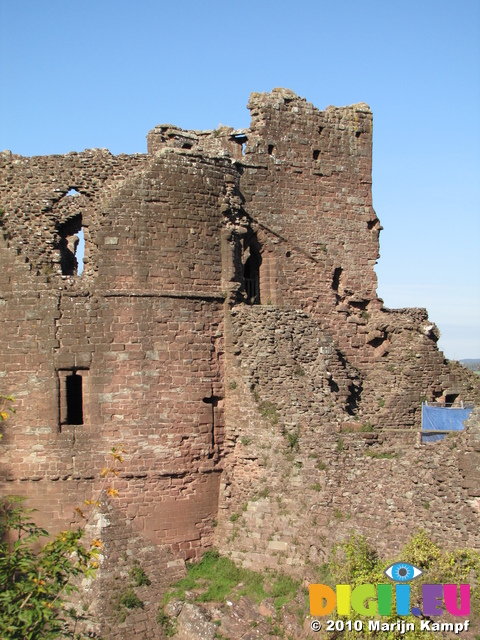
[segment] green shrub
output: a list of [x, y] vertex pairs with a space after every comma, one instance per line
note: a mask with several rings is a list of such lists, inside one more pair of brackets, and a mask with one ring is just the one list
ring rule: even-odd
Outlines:
[[164, 632], [167, 637], [171, 637], [175, 635], [177, 626], [175, 621], [169, 616], [165, 613], [162, 607], [159, 607], [156, 620], [157, 622], [162, 628]]
[[262, 416], [271, 422], [272, 425], [276, 425], [279, 419], [277, 406], [271, 401], [263, 401], [257, 406]]
[[285, 437], [286, 435], [288, 449], [292, 452], [299, 452], [299, 440], [300, 434], [298, 428], [291, 432], [285, 432]]
[[83, 530], [64, 530], [42, 547], [38, 547], [40, 540], [49, 536], [48, 532], [36, 525], [30, 515], [36, 510], [23, 508], [23, 497], [9, 496], [0, 500], [0, 637], [10, 640], [42, 640], [55, 637], [69, 629], [86, 616], [77, 613], [66, 600], [72, 591], [78, 590], [71, 582], [72, 578], [94, 577], [101, 545], [100, 541], [93, 541], [91, 550], [82, 545]]
[[124, 606], [128, 609], [140, 608], [144, 608], [144, 603], [140, 600], [131, 587], [129, 587], [120, 593], [118, 601], [120, 605]]
[[[421, 584], [448, 583], [455, 584], [468, 583], [472, 584], [471, 601], [471, 618], [478, 620], [480, 613], [480, 589], [479, 585], [480, 567], [480, 551], [468, 549], [452, 551], [443, 551], [431, 540], [426, 532], [420, 531], [410, 541], [394, 560], [408, 562], [423, 570], [424, 574], [411, 583], [411, 603], [421, 601]], [[352, 590], [359, 584], [376, 584], [385, 582], [384, 569], [393, 561], [382, 561], [363, 536], [353, 534], [345, 542], [333, 546], [326, 579], [332, 588], [335, 584], [351, 584]], [[391, 623], [400, 620], [407, 622], [416, 622], [415, 629], [402, 634], [396, 631], [382, 632], [369, 631], [365, 624], [362, 634], [363, 639], [378, 637], [382, 640], [394, 640], [401, 638], [409, 640], [439, 637], [420, 630], [418, 619], [411, 616], [398, 618], [393, 612], [389, 617], [382, 617], [382, 621]], [[345, 631], [341, 636], [346, 640], [354, 640], [358, 637], [356, 632]], [[337, 614], [331, 614], [334, 619]]]
[[130, 576], [134, 582], [134, 586], [148, 586], [152, 583], [143, 569], [136, 560], [133, 567], [130, 572]]

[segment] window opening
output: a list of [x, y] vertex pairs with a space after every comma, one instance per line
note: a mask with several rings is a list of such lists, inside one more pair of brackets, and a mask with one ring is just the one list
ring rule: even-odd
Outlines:
[[242, 155], [244, 155], [245, 145], [247, 141], [247, 136], [244, 134], [234, 134], [231, 139], [239, 145], [241, 146], [241, 151]]
[[316, 160], [318, 159], [320, 154], [320, 150], [313, 150], [313, 159]]
[[79, 196], [80, 195], [78, 191], [77, 190], [72, 188], [66, 194], [66, 196], [73, 197]]
[[84, 234], [83, 227], [76, 234], [79, 240], [75, 254], [75, 258], [77, 259], [77, 275], [80, 276], [84, 269], [85, 240]]
[[446, 394], [445, 397], [445, 404], [448, 405], [453, 405], [458, 397], [459, 394]]
[[332, 288], [334, 291], [338, 291], [340, 283], [340, 279], [342, 272], [343, 271], [341, 267], [337, 267], [334, 272], [332, 283]]
[[338, 385], [333, 378], [330, 377], [328, 380], [328, 384], [330, 388], [331, 392], [336, 393], [340, 392], [339, 391], [339, 387]]
[[260, 276], [261, 254], [252, 247], [250, 247], [250, 255], [245, 264], [244, 269], [244, 277], [247, 300], [250, 304], [260, 304]]
[[65, 380], [66, 384], [66, 424], [73, 425], [79, 425], [83, 424], [83, 400], [82, 377], [74, 372], [70, 375], [67, 375]]
[[211, 416], [210, 453], [209, 458], [213, 455], [215, 444], [216, 437], [215, 436], [215, 410], [218, 405], [219, 397], [213, 395], [209, 397], [205, 397], [201, 400], [206, 404], [211, 405]]
[[274, 150], [274, 145], [270, 144], [269, 146], [268, 144], [268, 155], [272, 155]]
[[84, 267], [84, 252], [85, 242], [82, 224], [82, 215], [78, 215], [67, 222], [59, 226], [58, 231], [60, 238], [59, 242], [60, 260], [62, 275], [80, 275]]

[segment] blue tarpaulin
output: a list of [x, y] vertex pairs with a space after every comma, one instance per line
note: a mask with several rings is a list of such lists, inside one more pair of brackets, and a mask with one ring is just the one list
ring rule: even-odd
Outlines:
[[[474, 407], [465, 408], [432, 406], [424, 403], [422, 406], [422, 431], [462, 431], [465, 427], [463, 423], [469, 416]], [[442, 433], [437, 434], [431, 433], [422, 433], [422, 442], [432, 442], [442, 440], [448, 434]]]

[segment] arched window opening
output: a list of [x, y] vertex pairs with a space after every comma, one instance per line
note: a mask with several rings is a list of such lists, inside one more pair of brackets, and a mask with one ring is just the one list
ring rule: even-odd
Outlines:
[[85, 243], [81, 215], [77, 215], [69, 221], [64, 223], [59, 226], [58, 231], [60, 238], [59, 242], [60, 260], [62, 275], [80, 275], [83, 270], [83, 262]]
[[260, 291], [260, 267], [262, 260], [260, 253], [258, 250], [251, 246], [250, 249], [250, 255], [246, 261], [244, 267], [244, 277], [246, 294], [247, 300], [249, 304], [261, 304]]

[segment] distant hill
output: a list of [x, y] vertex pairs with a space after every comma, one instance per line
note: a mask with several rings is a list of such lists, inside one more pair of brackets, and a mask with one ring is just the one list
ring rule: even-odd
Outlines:
[[480, 359], [464, 359], [459, 361], [460, 363], [470, 370], [475, 371], [479, 371], [480, 369]]

